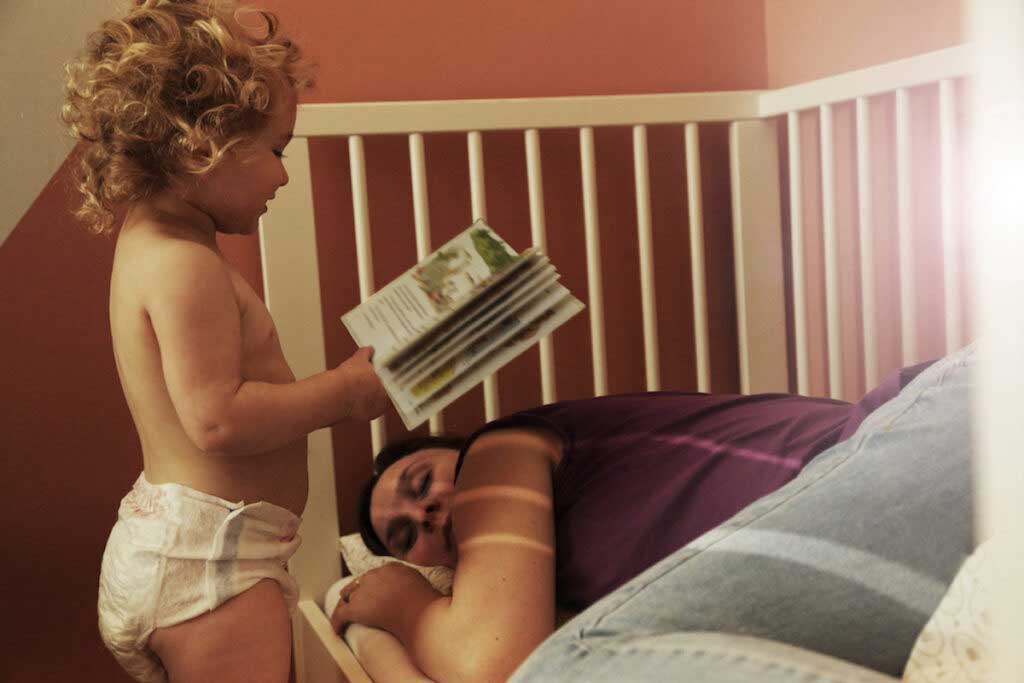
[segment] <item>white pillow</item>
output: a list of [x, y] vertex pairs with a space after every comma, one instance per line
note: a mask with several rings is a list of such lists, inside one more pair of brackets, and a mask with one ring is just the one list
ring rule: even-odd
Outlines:
[[424, 567], [400, 561], [394, 557], [374, 555], [367, 547], [358, 533], [341, 536], [340, 542], [343, 558], [352, 575], [358, 576], [370, 570], [381, 566], [389, 562], [399, 562], [416, 570], [424, 576], [436, 590], [446, 595], [451, 595], [452, 589], [453, 569], [444, 566]]
[[[340, 544], [345, 562], [352, 575], [343, 577], [329, 588], [326, 594], [323, 607], [327, 615], [331, 615], [339, 599], [341, 588], [357, 576], [388, 562], [398, 562], [411, 567], [421, 573], [437, 591], [445, 595], [451, 595], [454, 570], [444, 566], [424, 567], [400, 561], [393, 557], [374, 555], [367, 547], [358, 533], [340, 537]], [[559, 627], [578, 614], [574, 611], [558, 608], [555, 627]]]
[[987, 542], [978, 547], [963, 564], [936, 610], [917, 639], [904, 672], [903, 683], [988, 683], [991, 679], [991, 658], [989, 647], [991, 633], [990, 600], [986, 578], [991, 569]]

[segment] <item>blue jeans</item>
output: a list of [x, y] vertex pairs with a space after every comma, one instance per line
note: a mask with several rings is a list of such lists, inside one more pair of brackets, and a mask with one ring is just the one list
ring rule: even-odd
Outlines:
[[[826, 668], [787, 668], [776, 659], [755, 654], [767, 638], [899, 677], [917, 637], [974, 544], [968, 403], [974, 347], [968, 347], [929, 366], [896, 396], [871, 414], [853, 436], [819, 455], [790, 483], [747, 507], [730, 520], [688, 544], [591, 606], [556, 632], [527, 659], [512, 678], [513, 682], [560, 681], [616, 682], [673, 680], [756, 681], [826, 680]], [[724, 634], [739, 636], [731, 655], [722, 645]], [[716, 642], [720, 656], [708, 655], [707, 638]]]

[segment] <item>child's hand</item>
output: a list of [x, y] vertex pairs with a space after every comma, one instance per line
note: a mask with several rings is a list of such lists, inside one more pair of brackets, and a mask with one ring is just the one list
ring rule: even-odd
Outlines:
[[345, 375], [349, 419], [368, 421], [380, 416], [387, 407], [389, 400], [378, 375], [370, 362], [373, 352], [373, 347], [364, 347], [357, 350], [353, 355], [338, 366], [337, 371]]

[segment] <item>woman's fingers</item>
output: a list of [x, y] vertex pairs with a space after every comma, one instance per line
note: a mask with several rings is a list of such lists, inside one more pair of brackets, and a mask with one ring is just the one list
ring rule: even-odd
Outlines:
[[341, 628], [347, 624], [349, 620], [347, 616], [348, 611], [347, 607], [352, 600], [353, 595], [359, 587], [360, 580], [357, 578], [347, 585], [343, 587], [340, 594], [340, 598], [331, 616], [331, 621], [332, 627], [335, 632], [339, 632]]
[[343, 589], [341, 598], [344, 603], [349, 603], [352, 595], [355, 591], [359, 585], [360, 580], [357, 578], [347, 586]]

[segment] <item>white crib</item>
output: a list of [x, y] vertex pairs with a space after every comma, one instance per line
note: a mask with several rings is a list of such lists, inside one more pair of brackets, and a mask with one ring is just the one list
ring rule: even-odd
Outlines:
[[[370, 209], [368, 205], [363, 140], [366, 135], [408, 134], [413, 196], [408, 239], [416, 239], [418, 257], [428, 254], [431, 245], [423, 135], [452, 131], [466, 134], [471, 203], [465, 217], [486, 216], [483, 164], [487, 131], [522, 130], [526, 152], [532, 239], [538, 246], [546, 243], [541, 144], [545, 128], [578, 128], [578, 165], [582, 189], [588, 290], [574, 292], [589, 305], [594, 395], [607, 393], [602, 288], [610, 287], [601, 270], [595, 174], [594, 127], [625, 126], [632, 130], [635, 187], [621, 189], [635, 195], [646, 383], [650, 391], [661, 388], [654, 288], [647, 127], [682, 123], [684, 134], [678, 145], [686, 164], [689, 240], [698, 390], [708, 390], [710, 365], [699, 143], [702, 124], [728, 122], [740, 386], [743, 392], [788, 391], [811, 392], [804, 224], [809, 191], [801, 146], [808, 138], [800, 118], [811, 116], [819, 129], [820, 190], [811, 205], [820, 206], [828, 387], [833, 397], [849, 396], [849, 378], [860, 373], [864, 386], [872, 387], [882, 373], [874, 304], [880, 280], [872, 243], [881, 230], [873, 225], [872, 200], [881, 192], [891, 193], [897, 204], [896, 237], [901, 275], [914, 272], [915, 238], [911, 184], [915, 172], [910, 147], [912, 90], [929, 92], [938, 102], [935, 122], [939, 132], [937, 189], [943, 201], [931, 238], [942, 245], [942, 275], [934, 284], [943, 322], [939, 349], [952, 350], [969, 340], [959, 225], [967, 198], [956, 170], [962, 162], [964, 98], [959, 85], [972, 71], [976, 49], [966, 45], [779, 90], [635, 96], [301, 105], [294, 138], [286, 153], [291, 183], [280, 191], [260, 230], [266, 300], [276, 321], [287, 358], [300, 378], [326, 368], [308, 137], [347, 136], [359, 264], [338, 264], [359, 270], [360, 293], [365, 299], [374, 289]], [[289, 566], [301, 584], [301, 601], [293, 624], [297, 675], [299, 682], [369, 681], [318, 605], [327, 587], [339, 578], [337, 496], [354, 496], [361, 482], [336, 483], [330, 431], [322, 430], [310, 436], [310, 495], [302, 527], [303, 545]], [[872, 173], [872, 119], [869, 102], [884, 97], [893, 102], [895, 173], [884, 189]], [[915, 277], [898, 276], [899, 291], [888, 294], [900, 300], [900, 366], [921, 360]], [[839, 156], [852, 158], [854, 170], [838, 168], [835, 126], [837, 112], [851, 121], [855, 148], [839, 150]], [[855, 173], [855, 224], [840, 217], [836, 204], [851, 200], [836, 189], [836, 175]], [[539, 351], [543, 400], [556, 397], [551, 341], [545, 340]], [[485, 414], [488, 420], [500, 415], [498, 383], [492, 378], [485, 383]], [[840, 306], [843, 277], [858, 284], [860, 304], [852, 309]], [[853, 342], [843, 326], [851, 317], [859, 321], [863, 334]], [[374, 451], [383, 443], [383, 424], [371, 426]], [[859, 244], [853, 263], [841, 247], [853, 239]], [[790, 358], [794, 363], [795, 386], [791, 386]]]

